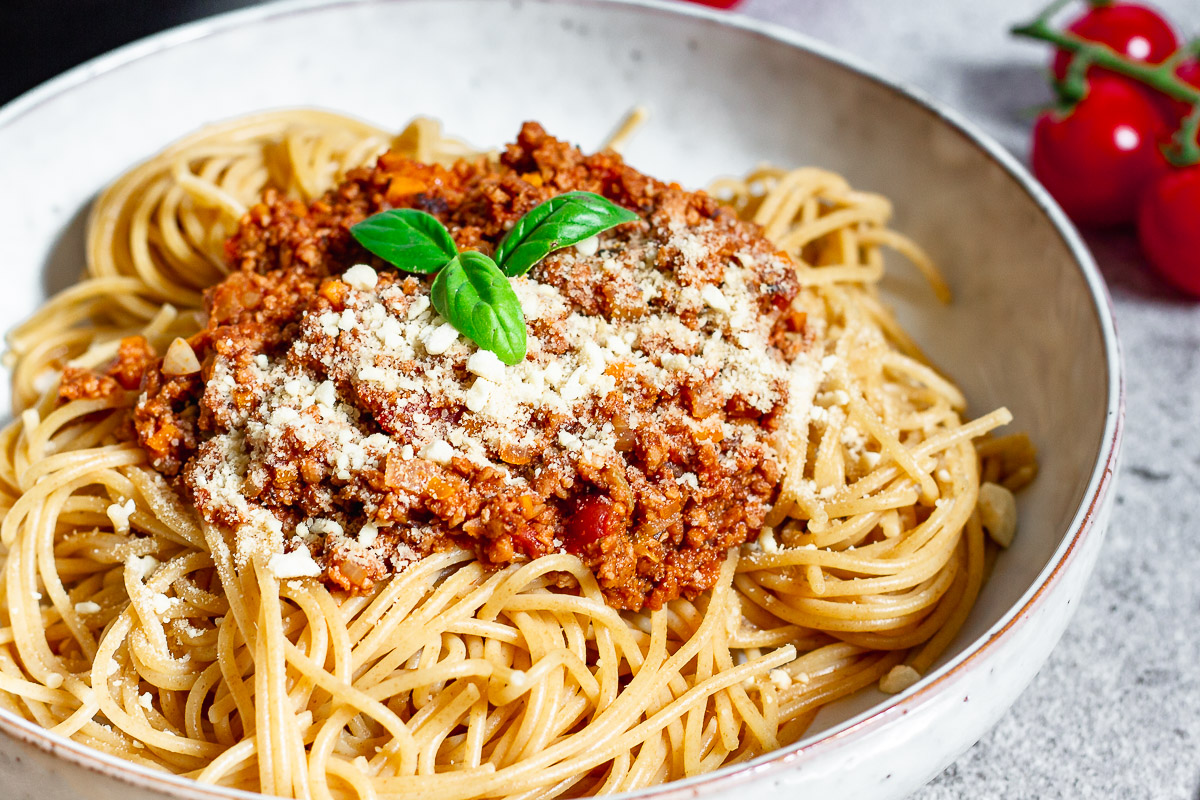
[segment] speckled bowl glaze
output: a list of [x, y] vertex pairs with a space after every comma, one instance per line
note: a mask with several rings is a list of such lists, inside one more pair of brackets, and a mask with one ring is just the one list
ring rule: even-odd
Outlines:
[[[482, 145], [505, 142], [527, 118], [590, 149], [601, 141], [622, 112], [640, 102], [653, 114], [627, 151], [630, 162], [647, 172], [694, 186], [765, 160], [785, 165], [814, 164], [840, 171], [859, 187], [884, 192], [896, 203], [896, 226], [925, 244], [944, 270], [957, 297], [953, 306], [940, 307], [910, 271], [898, 264], [884, 286], [906, 324], [938, 364], [959, 381], [977, 412], [1005, 404], [1041, 449], [1042, 476], [1020, 499], [1020, 531], [1012, 548], [1001, 555], [966, 627], [935, 669], [901, 696], [862, 693], [823, 711], [805, 740], [738, 767], [639, 793], [644, 798], [818, 797], [891, 798], [902, 796], [939, 772], [995, 722], [1033, 677], [1068, 623], [1096, 558], [1110, 508], [1121, 426], [1121, 377], [1108, 297], [1092, 259], [1059, 209], [1008, 153], [956, 115], [800, 34], [737, 17], [647, 0], [537, 2], [533, 0], [364, 0], [357, 2], [285, 2], [218, 17], [147, 39], [77, 68], [0, 110], [0, 258], [6, 282], [0, 308], [10, 324], [80, 274], [86, 207], [99, 188], [128, 166], [202, 124], [255, 110], [303, 105], [347, 111], [395, 129], [415, 113], [440, 116], [448, 130]], [[7, 800], [146, 800], [253, 797], [147, 771], [73, 743], [0, 711], [0, 794]]]

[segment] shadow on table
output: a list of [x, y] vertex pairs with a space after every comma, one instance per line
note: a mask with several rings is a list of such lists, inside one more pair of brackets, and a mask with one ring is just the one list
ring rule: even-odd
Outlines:
[[1136, 233], [1132, 226], [1084, 231], [1084, 237], [1096, 260], [1112, 294], [1116, 296], [1133, 296], [1166, 304], [1181, 305], [1194, 305], [1195, 301], [1174, 289], [1156, 274], [1141, 252]]

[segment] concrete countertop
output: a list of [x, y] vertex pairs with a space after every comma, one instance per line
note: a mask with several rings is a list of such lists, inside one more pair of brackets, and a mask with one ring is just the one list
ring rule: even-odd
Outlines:
[[[1185, 300], [1147, 272], [1130, 232], [1115, 232], [1088, 236], [1112, 293], [1126, 365], [1127, 428], [1115, 510], [1104, 550], [1080, 610], [1045, 667], [997, 727], [938, 778], [914, 796], [919, 800], [962, 798], [1176, 798], [1195, 800], [1200, 796], [1200, 576], [1197, 571], [1200, 518], [1200, 303]], [[1043, 76], [1049, 49], [1009, 38], [1007, 28], [1036, 14], [1042, 0], [747, 0], [740, 12], [789, 26], [835, 45], [963, 113], [1019, 156], [1026, 156], [1031, 117], [1026, 110], [1050, 98]], [[182, 0], [161, 4], [131, 0], [120, 23], [89, 0], [52, 0], [10, 9], [24, 20], [23, 50], [6, 47], [10, 77], [2, 86], [5, 99], [72, 63], [151, 30], [243, 5], [250, 0]], [[1154, 0], [1184, 34], [1200, 35], [1200, 0]], [[36, 22], [64, 11], [87, 12], [108, 26], [78, 25], [39, 40]]]
[[[1200, 796], [1200, 543], [1200, 304], [1172, 291], [1147, 271], [1131, 231], [1087, 235], [1112, 294], [1126, 371], [1126, 436], [1113, 518], [1101, 556], [1082, 605], [1054, 653], [1015, 706], [983, 740], [914, 797], [920, 800], [971, 798], [1176, 798], [1194, 800]], [[1011, 38], [1007, 29], [1034, 16], [1045, 3], [1035, 0], [748, 0], [739, 11], [789, 26], [839, 47], [961, 112], [1022, 158], [1026, 158], [1032, 117], [1026, 110], [1050, 99], [1045, 77], [1049, 48]], [[1152, 0], [1185, 36], [1200, 36], [1200, 0]]]

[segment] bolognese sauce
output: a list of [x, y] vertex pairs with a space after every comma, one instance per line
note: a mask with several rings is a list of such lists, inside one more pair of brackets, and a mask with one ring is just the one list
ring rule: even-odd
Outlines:
[[[782, 477], [774, 436], [795, 397], [795, 373], [809, 345], [804, 316], [791, 305], [799, 289], [791, 259], [710, 196], [648, 178], [610, 151], [587, 156], [529, 122], [500, 157], [461, 161], [447, 167], [385, 153], [374, 167], [352, 170], [341, 184], [308, 206], [270, 192], [248, 212], [226, 247], [234, 272], [206, 292], [207, 325], [186, 342], [187, 358], [150, 359], [133, 343], [108, 375], [64, 379], [63, 397], [130, 387], [141, 376], [133, 427], [153, 466], [176, 483], [208, 522], [233, 532], [237, 558], [267, 558], [279, 578], [312, 576], [351, 591], [363, 591], [427, 553], [453, 545], [473, 548], [481, 560], [495, 567], [565, 550], [587, 563], [613, 607], [656, 608], [676, 596], [693, 597], [713, 584], [726, 552], [758, 534]], [[528, 356], [511, 367], [458, 334], [430, 305], [428, 280], [403, 275], [360, 248], [348, 227], [383, 209], [403, 207], [427, 211], [448, 226], [459, 248], [492, 252], [516, 219], [550, 197], [572, 190], [593, 191], [637, 213], [641, 219], [552, 254], [512, 283], [528, 325]]]

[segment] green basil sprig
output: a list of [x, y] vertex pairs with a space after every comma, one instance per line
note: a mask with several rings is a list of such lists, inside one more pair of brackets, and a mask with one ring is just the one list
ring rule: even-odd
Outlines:
[[517, 221], [498, 247], [495, 259], [505, 274], [511, 277], [523, 275], [539, 261], [555, 250], [576, 244], [598, 233], [620, 224], [639, 219], [636, 214], [594, 193], [575, 191], [557, 196], [540, 204]]
[[431, 287], [431, 301], [435, 309], [462, 333], [482, 348], [494, 352], [504, 364], [518, 364], [526, 355], [526, 327], [520, 303], [507, 278], [490, 257], [476, 251], [464, 251], [455, 256], [436, 274]]
[[552, 252], [577, 243], [620, 224], [640, 219], [636, 214], [590, 192], [569, 192], [541, 203], [518, 220], [499, 245], [494, 259], [475, 251], [459, 252], [447, 228], [431, 214], [413, 209], [393, 209], [376, 214], [349, 228], [353, 236], [364, 248], [402, 271], [423, 274], [437, 273], [431, 287], [431, 301], [436, 311], [462, 334], [482, 348], [493, 352], [508, 365], [518, 364], [526, 355], [526, 325], [519, 301], [507, 278], [521, 276]]
[[351, 227], [351, 233], [367, 250], [405, 271], [424, 274], [436, 272], [458, 254], [457, 247], [449, 232], [441, 222], [428, 213], [413, 209], [392, 209], [374, 215]]

